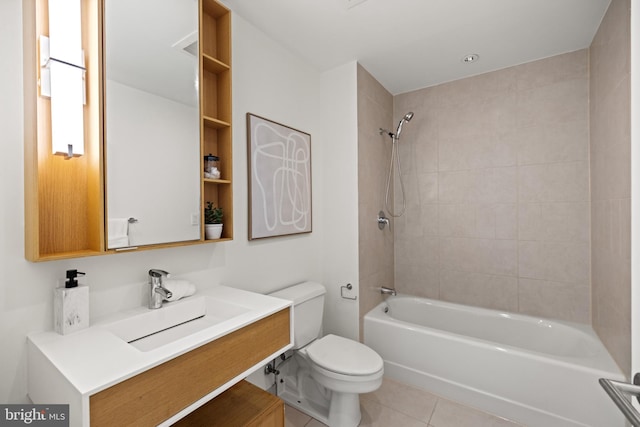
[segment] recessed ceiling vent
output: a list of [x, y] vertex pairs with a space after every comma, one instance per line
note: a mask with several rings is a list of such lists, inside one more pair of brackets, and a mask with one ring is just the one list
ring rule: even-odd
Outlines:
[[180, 40], [173, 44], [172, 47], [190, 56], [197, 58], [198, 56], [198, 41], [197, 37], [198, 35], [196, 30]]
[[464, 63], [470, 64], [471, 63], [477, 62], [479, 59], [479, 55], [477, 54], [470, 54], [466, 55], [460, 60]]

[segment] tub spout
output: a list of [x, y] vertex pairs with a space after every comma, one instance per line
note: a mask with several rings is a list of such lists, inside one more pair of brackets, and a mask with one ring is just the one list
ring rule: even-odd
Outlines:
[[380, 288], [380, 290], [381, 294], [386, 295], [384, 294], [389, 295], [396, 296], [396, 290], [391, 288], [385, 287], [384, 286]]

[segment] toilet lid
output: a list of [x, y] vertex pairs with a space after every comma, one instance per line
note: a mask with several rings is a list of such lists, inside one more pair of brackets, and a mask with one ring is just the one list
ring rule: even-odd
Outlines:
[[347, 375], [370, 375], [380, 371], [383, 367], [383, 360], [377, 353], [370, 348], [356, 341], [330, 334], [318, 340], [317, 340], [308, 347], [307, 354], [312, 361], [319, 366], [329, 371]]

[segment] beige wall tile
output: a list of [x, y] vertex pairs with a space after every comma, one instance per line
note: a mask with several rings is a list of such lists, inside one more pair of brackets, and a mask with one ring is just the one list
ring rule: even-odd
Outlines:
[[416, 177], [418, 189], [418, 193], [420, 204], [433, 204], [438, 202], [438, 173], [418, 173]]
[[393, 110], [393, 96], [362, 66], [358, 63], [357, 70], [357, 77], [358, 97], [367, 97], [372, 99], [379, 104], [388, 106]]
[[390, 218], [392, 228], [395, 227], [394, 234], [398, 234], [398, 240], [407, 238], [422, 237], [433, 237], [438, 235], [438, 207], [435, 203], [417, 206], [408, 206], [405, 214], [400, 217], [394, 218]]
[[428, 268], [435, 269], [439, 268], [438, 238], [406, 238], [398, 241], [395, 246], [395, 250], [396, 264], [404, 264], [423, 265]]
[[376, 219], [379, 210], [383, 207], [384, 199], [385, 167], [391, 148], [388, 138], [378, 132], [379, 127], [390, 127], [393, 115], [393, 96], [362, 67], [358, 66], [357, 74], [358, 84], [358, 155], [359, 257], [360, 261], [359, 270], [359, 300], [360, 334], [362, 338], [362, 317], [383, 299], [378, 289], [382, 285], [393, 287], [394, 273], [394, 229], [379, 230]]
[[508, 239], [512, 240], [517, 238], [517, 209], [516, 204], [494, 204], [488, 205], [478, 204], [476, 211], [476, 233], [475, 237], [495, 239]]
[[487, 274], [517, 276], [517, 242], [514, 240], [501, 240], [466, 238], [448, 238], [444, 237], [440, 239], [440, 250], [439, 255], [441, 268], [456, 270], [475, 273], [483, 273]]
[[587, 161], [589, 154], [589, 128], [586, 116], [585, 118], [578, 120], [559, 123], [537, 125], [529, 127], [518, 128], [511, 137], [515, 140], [514, 144], [517, 145], [517, 154], [518, 164], [522, 165], [563, 162]]
[[516, 87], [516, 80], [517, 76], [513, 67], [491, 73], [487, 73], [439, 85], [433, 88], [433, 92], [437, 95], [440, 106], [457, 105], [493, 98], [503, 93], [513, 92]]
[[517, 209], [515, 204], [491, 204], [464, 203], [460, 204], [439, 204], [439, 235], [447, 237], [471, 237], [491, 239], [515, 239], [517, 235]]
[[[548, 295], [549, 283], [554, 282], [588, 287], [590, 278], [589, 252], [590, 218], [589, 168], [588, 53], [582, 50], [401, 95], [394, 97], [393, 118], [395, 124], [408, 111], [414, 111], [414, 119], [404, 127], [401, 141], [407, 213], [395, 221], [395, 283], [399, 291], [434, 298], [444, 298], [479, 306], [518, 310], [518, 278], [532, 278], [528, 291], [537, 283]], [[551, 309], [550, 317], [562, 318], [562, 304]], [[588, 322], [589, 312], [570, 315]], [[434, 253], [434, 243], [437, 255], [426, 261], [424, 255]], [[395, 191], [397, 206], [399, 189], [396, 182]]]
[[384, 300], [384, 299], [380, 291], [380, 286], [393, 287], [394, 285], [394, 273], [392, 269], [385, 269], [375, 273], [364, 276], [361, 273], [359, 283], [359, 302], [358, 300], [360, 315], [360, 340], [364, 339], [363, 328], [363, 319], [366, 314]]
[[569, 241], [580, 242], [588, 242], [590, 237], [590, 202], [559, 202], [555, 203], [523, 203], [518, 206], [519, 239], [524, 240]]
[[588, 284], [578, 285], [566, 283], [519, 278], [518, 302], [520, 312], [530, 315], [584, 323], [590, 322], [590, 292]]
[[541, 125], [584, 120], [588, 117], [588, 81], [586, 76], [581, 78], [562, 81], [548, 85], [517, 92], [517, 128], [524, 128]]
[[509, 166], [514, 166], [517, 162], [517, 148], [514, 139], [497, 133], [484, 133], [479, 132], [461, 136], [451, 136], [453, 137], [441, 136], [439, 139], [440, 143], [438, 152], [439, 170], [444, 171], [449, 171], [486, 168]]
[[518, 280], [516, 277], [491, 275], [479, 273], [472, 273], [446, 269], [441, 269], [440, 272], [441, 299], [452, 302], [474, 306], [479, 306], [489, 308], [514, 312], [518, 312]]
[[[417, 137], [414, 144], [415, 166], [416, 173], [433, 173], [438, 171], [438, 142], [437, 138], [422, 135]], [[403, 139], [403, 144], [408, 138], [408, 137]]]
[[540, 241], [519, 241], [518, 270], [519, 277], [579, 284], [585, 286], [589, 285], [590, 257], [589, 242], [562, 242]]
[[590, 64], [592, 77], [591, 82], [591, 90], [594, 97], [598, 99], [610, 92], [629, 71], [630, 67], [630, 19], [629, 10], [630, 4], [629, 0], [616, 0], [611, 2], [610, 7], [592, 44], [590, 51]]
[[505, 133], [514, 129], [517, 123], [518, 113], [516, 92], [495, 93], [491, 98], [476, 99], [469, 97], [466, 101], [456, 104], [443, 104], [438, 110], [437, 118], [438, 128], [438, 137], [443, 138], [452, 138], [470, 136], [481, 134], [490, 134]]
[[592, 236], [591, 261], [593, 326], [613, 357], [625, 374], [631, 375], [631, 354], [630, 333], [631, 315], [630, 298], [631, 288], [629, 255], [630, 247], [630, 146], [630, 0], [612, 0], [610, 5], [590, 48], [590, 144]]
[[588, 49], [583, 49], [577, 51], [540, 60], [527, 63], [517, 67], [518, 71], [516, 75], [517, 83], [517, 90], [522, 91], [544, 86], [569, 80], [584, 78], [587, 74], [588, 64]]
[[570, 163], [558, 163], [523, 166], [519, 168], [519, 202], [526, 202], [589, 201], [589, 166], [587, 162], [572, 162]]
[[474, 186], [473, 175], [470, 171], [459, 171], [457, 172], [445, 172], [439, 173], [439, 201], [442, 203], [461, 203], [470, 201], [473, 187]]
[[591, 167], [594, 175], [597, 179], [593, 180], [592, 196], [594, 200], [630, 197], [631, 186], [630, 177], [631, 164], [630, 159], [631, 152], [630, 135], [630, 81], [627, 75], [612, 92], [602, 99], [600, 103], [592, 107], [592, 114], [594, 118], [592, 125]]
[[[409, 173], [402, 176], [402, 181], [404, 185], [405, 201], [406, 205], [413, 207], [428, 204], [438, 203], [438, 174], [434, 173]], [[396, 185], [395, 193], [396, 203], [400, 204], [402, 200], [402, 194], [399, 185]]]
[[452, 204], [446, 203], [442, 203], [438, 205], [439, 211], [439, 235], [445, 237], [474, 237], [476, 228], [475, 218], [476, 210], [475, 204], [467, 203], [458, 203]]
[[397, 292], [410, 295], [434, 299], [439, 299], [440, 291], [439, 286], [439, 269], [435, 268], [430, 268], [422, 264], [412, 264], [404, 263], [400, 260], [396, 260], [395, 285]]
[[439, 175], [439, 201], [443, 203], [457, 203], [464, 202], [487, 203], [516, 203], [518, 198], [517, 193], [518, 188], [517, 181], [517, 168], [513, 167], [506, 167], [504, 168], [493, 168], [453, 172], [441, 172]]

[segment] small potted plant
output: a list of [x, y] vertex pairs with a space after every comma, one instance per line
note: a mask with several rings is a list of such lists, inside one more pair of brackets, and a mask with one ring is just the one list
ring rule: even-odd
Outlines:
[[207, 240], [218, 239], [221, 237], [223, 226], [222, 222], [223, 216], [223, 209], [220, 207], [215, 207], [213, 203], [207, 200], [206, 205], [204, 210], [205, 226], [205, 237]]

